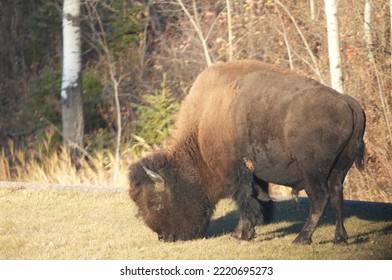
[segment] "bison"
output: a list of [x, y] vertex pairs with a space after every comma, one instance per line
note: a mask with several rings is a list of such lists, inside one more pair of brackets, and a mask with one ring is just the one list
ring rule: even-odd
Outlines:
[[239, 222], [231, 236], [243, 240], [249, 240], [255, 237], [255, 224], [271, 221], [273, 205], [268, 193], [268, 182], [292, 187], [294, 192], [304, 189], [310, 200], [309, 217], [294, 242], [310, 244], [312, 236], [327, 205], [330, 200], [336, 215], [335, 243], [347, 243], [348, 236], [343, 224], [342, 208], [343, 200], [343, 182], [348, 171], [354, 162], [359, 170], [363, 169], [365, 114], [358, 102], [350, 96], [341, 94], [318, 82], [270, 64], [251, 60], [215, 64], [199, 75], [181, 106], [176, 123], [176, 129], [167, 147], [133, 163], [129, 169], [130, 196], [138, 207], [138, 213], [149, 227], [158, 234], [158, 240], [170, 242], [204, 237], [216, 203], [223, 198], [230, 197], [238, 204]]

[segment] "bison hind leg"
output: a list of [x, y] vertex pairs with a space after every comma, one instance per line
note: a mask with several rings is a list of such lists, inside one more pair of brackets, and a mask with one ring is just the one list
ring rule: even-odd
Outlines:
[[312, 244], [312, 236], [317, 227], [322, 216], [329, 201], [330, 197], [327, 184], [319, 183], [314, 180], [313, 184], [306, 186], [305, 189], [310, 201], [310, 205], [309, 214], [306, 222], [302, 229], [296, 238], [292, 243], [303, 244]]
[[334, 244], [347, 244], [348, 236], [345, 228], [343, 222], [343, 183], [346, 172], [341, 172], [334, 170], [331, 174], [329, 178], [329, 187], [331, 191], [331, 203], [333, 208], [335, 212], [336, 220], [336, 226], [334, 240]]

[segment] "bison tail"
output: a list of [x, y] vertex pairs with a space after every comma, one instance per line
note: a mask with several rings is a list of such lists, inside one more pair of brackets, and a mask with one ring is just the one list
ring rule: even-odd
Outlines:
[[366, 123], [366, 116], [363, 110], [357, 101], [348, 95], [343, 95], [346, 101], [352, 110], [354, 119], [354, 127], [352, 136], [352, 140], [356, 141], [354, 154], [355, 156], [355, 162], [356, 168], [360, 171], [364, 170], [365, 146], [365, 144], [363, 140], [363, 136], [365, 131]]
[[364, 166], [365, 150], [365, 144], [363, 140], [362, 139], [358, 141], [357, 142], [357, 156], [355, 160], [355, 164], [356, 168], [360, 171], [362, 171], [364, 170]]

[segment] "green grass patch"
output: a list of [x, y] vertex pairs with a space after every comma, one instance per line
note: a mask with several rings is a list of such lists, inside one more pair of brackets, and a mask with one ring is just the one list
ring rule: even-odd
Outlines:
[[346, 202], [344, 209], [346, 219], [345, 224], [350, 238], [348, 246], [334, 246], [332, 242], [334, 231], [334, 214], [329, 208], [313, 237], [314, 244], [304, 246], [291, 244], [307, 217], [308, 203], [304, 198], [298, 203], [291, 201], [277, 202], [276, 222], [270, 225], [257, 227], [257, 238], [251, 242], [241, 242], [230, 237], [230, 233], [238, 219], [234, 203], [229, 200], [225, 200], [219, 203], [212, 221], [206, 238], [192, 241], [171, 243], [160, 243], [155, 235], [140, 219], [135, 218], [136, 209], [126, 192], [88, 192], [18, 189], [0, 189], [0, 259], [161, 259], [392, 259], [392, 204], [380, 203]]

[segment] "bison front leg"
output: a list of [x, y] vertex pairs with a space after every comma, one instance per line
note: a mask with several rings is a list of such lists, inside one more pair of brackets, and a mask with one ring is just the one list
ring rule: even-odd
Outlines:
[[257, 198], [257, 194], [251, 186], [251, 183], [237, 190], [233, 197], [237, 204], [239, 210], [240, 218], [237, 226], [232, 234], [232, 236], [241, 240], [252, 240], [255, 236], [255, 230], [254, 228], [258, 222], [258, 221], [262, 220], [263, 216], [262, 212], [261, 205]]
[[240, 218], [238, 223], [234, 231], [231, 235], [233, 237], [242, 240], [251, 240], [256, 236], [254, 226], [256, 225], [252, 223], [251, 220], [246, 217], [240, 215]]

